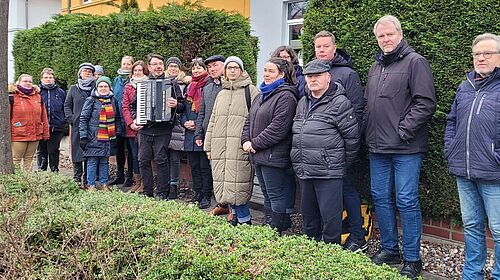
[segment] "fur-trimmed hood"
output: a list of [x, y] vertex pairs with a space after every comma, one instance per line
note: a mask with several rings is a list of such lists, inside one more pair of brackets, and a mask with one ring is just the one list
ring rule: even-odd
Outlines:
[[[12, 94], [16, 92], [17, 90], [18, 92], [17, 85], [12, 83], [8, 85], [8, 92]], [[40, 93], [40, 89], [39, 86], [35, 85], [33, 85], [33, 87], [36, 93]]]

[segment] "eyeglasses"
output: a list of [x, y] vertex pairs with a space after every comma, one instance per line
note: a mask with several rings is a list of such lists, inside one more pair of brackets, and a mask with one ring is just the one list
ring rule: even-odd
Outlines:
[[226, 69], [229, 71], [235, 71], [240, 70], [240, 67], [238, 66], [228, 66]]
[[156, 63], [151, 63], [150, 65], [154, 67], [158, 66], [162, 66], [165, 64], [163, 62], [160, 62]]
[[500, 51], [487, 51], [485, 52], [474, 52], [471, 54], [474, 59], [479, 59], [482, 54], [484, 58], [487, 59], [491, 58], [493, 55], [494, 54], [500, 54]]
[[292, 57], [288, 56], [284, 55], [285, 56], [279, 56], [279, 58], [286, 60], [290, 59]]

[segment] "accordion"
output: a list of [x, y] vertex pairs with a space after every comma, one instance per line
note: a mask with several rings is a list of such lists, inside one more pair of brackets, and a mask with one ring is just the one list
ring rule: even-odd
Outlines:
[[170, 121], [172, 118], [172, 108], [167, 107], [167, 101], [170, 96], [171, 98], [174, 91], [173, 87], [173, 83], [171, 79], [158, 79], [156, 80], [148, 80], [138, 83], [136, 97], [137, 102], [136, 123], [140, 125], [144, 125], [148, 122], [161, 122]]

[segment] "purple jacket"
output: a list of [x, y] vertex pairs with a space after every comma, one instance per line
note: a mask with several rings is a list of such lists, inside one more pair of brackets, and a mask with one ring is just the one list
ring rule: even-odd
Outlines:
[[479, 88], [474, 81], [475, 70], [467, 75], [467, 80], [462, 83], [458, 89], [450, 112], [448, 116], [444, 141], [445, 156], [448, 162], [449, 172], [454, 175], [474, 180], [482, 180], [496, 183], [500, 183], [500, 68], [496, 69]]

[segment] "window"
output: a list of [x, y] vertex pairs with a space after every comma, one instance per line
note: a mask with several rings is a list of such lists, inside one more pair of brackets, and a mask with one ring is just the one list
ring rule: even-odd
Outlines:
[[88, 4], [92, 2], [92, 0], [83, 0], [83, 4]]
[[299, 61], [302, 62], [301, 55], [302, 43], [301, 45], [300, 37], [302, 33], [303, 23], [303, 19], [305, 12], [307, 1], [297, 1], [286, 3], [287, 16], [286, 21], [286, 33], [287, 41], [288, 45], [292, 47], [297, 53], [299, 57]]

